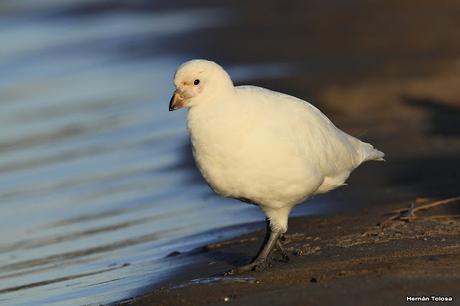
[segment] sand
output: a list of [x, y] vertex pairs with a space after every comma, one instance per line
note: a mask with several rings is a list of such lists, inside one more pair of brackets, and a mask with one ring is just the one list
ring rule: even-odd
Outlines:
[[[453, 297], [455, 306], [459, 304], [460, 280], [460, 242], [458, 238], [460, 233], [460, 218], [445, 214], [454, 207], [459, 208], [459, 203], [432, 210], [429, 214], [418, 212], [409, 220], [399, 219], [391, 220], [390, 216], [381, 216], [376, 212], [362, 212], [359, 216], [351, 215], [298, 218], [291, 220], [290, 230], [285, 242], [291, 254], [291, 261], [287, 263], [274, 259], [270, 270], [223, 278], [220, 273], [235, 264], [244, 263], [257, 249], [263, 235], [262, 231], [217, 244], [207, 246], [200, 250], [178, 256], [200, 256], [202, 261], [189, 269], [168, 284], [130, 302], [136, 305], [222, 305], [227, 303], [234, 305], [370, 305], [404, 305], [408, 296], [430, 296]], [[397, 212], [391, 216], [400, 216]]]

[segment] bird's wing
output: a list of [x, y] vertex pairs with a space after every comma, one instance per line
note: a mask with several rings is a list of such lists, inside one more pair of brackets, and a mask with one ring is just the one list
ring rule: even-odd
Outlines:
[[[277, 128], [282, 129], [285, 134], [289, 134], [295, 136], [295, 142], [306, 157], [315, 163], [325, 175], [338, 175], [345, 171], [350, 171], [359, 165], [364, 159], [361, 149], [364, 143], [337, 128], [321, 111], [311, 104], [298, 98], [285, 94], [254, 86], [238, 86], [237, 90], [252, 98], [251, 105], [256, 105], [259, 112], [267, 112], [266, 118], [271, 118], [271, 116], [275, 116], [280, 119]], [[272, 113], [269, 109], [275, 110]]]

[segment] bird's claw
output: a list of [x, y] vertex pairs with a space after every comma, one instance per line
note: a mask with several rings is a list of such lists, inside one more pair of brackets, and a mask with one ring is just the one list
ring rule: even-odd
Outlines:
[[229, 276], [234, 275], [251, 272], [259, 272], [264, 271], [267, 267], [268, 269], [268, 265], [267, 261], [254, 261], [252, 263], [234, 268], [224, 273], [224, 276]]
[[286, 254], [282, 254], [281, 257], [282, 258], [278, 261], [285, 263], [291, 262], [290, 261], [290, 257]]

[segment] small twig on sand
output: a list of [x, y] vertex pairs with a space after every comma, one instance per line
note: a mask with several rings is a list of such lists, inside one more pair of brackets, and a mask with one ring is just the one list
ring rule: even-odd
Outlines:
[[460, 200], [460, 196], [456, 197], [455, 197], [437, 201], [427, 204], [415, 208], [414, 207], [413, 212], [429, 209], [438, 206], [451, 203]]
[[415, 216], [415, 212], [430, 209], [434, 207], [455, 202], [460, 200], [460, 196], [456, 196], [458, 197], [454, 197], [446, 199], [436, 201], [416, 207], [417, 200], [415, 203], [411, 203], [408, 208], [400, 209], [393, 212], [397, 214], [390, 217], [381, 223], [382, 226], [385, 226], [389, 222], [396, 220], [400, 220], [409, 222], [417, 217]]

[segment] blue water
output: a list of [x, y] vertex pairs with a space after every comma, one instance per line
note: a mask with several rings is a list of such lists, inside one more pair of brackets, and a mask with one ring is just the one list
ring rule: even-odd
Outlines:
[[[129, 297], [142, 288], [163, 280], [187, 263], [183, 261], [166, 260], [164, 256], [173, 251], [186, 251], [215, 240], [237, 235], [249, 229], [244, 227], [219, 234], [209, 231], [232, 225], [263, 220], [263, 216], [256, 207], [215, 196], [193, 167], [185, 126], [185, 111], [168, 113], [169, 97], [173, 90], [171, 79], [177, 66], [191, 56], [176, 50], [166, 50], [161, 46], [165, 38], [173, 40], [180, 35], [231, 22], [231, 14], [221, 9], [205, 9], [155, 11], [109, 10], [95, 14], [74, 14], [81, 6], [98, 1], [44, 0], [40, 1], [7, 1], [0, 4], [0, 305], [69, 305], [107, 303]], [[264, 65], [227, 67], [235, 80], [274, 76], [292, 71], [290, 67], [275, 62]], [[158, 45], [158, 50], [145, 57], [135, 50], [148, 43], [150, 47]]]

